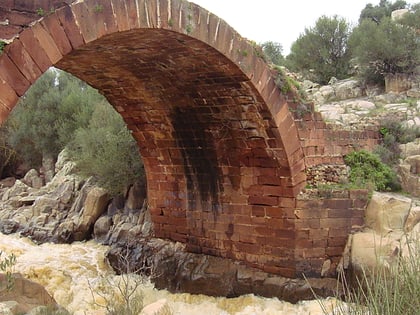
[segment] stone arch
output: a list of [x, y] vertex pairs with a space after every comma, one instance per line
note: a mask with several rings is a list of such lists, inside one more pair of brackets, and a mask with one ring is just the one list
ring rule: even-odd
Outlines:
[[48, 67], [54, 66], [72, 73], [99, 90], [122, 116], [136, 139], [144, 161], [148, 184], [148, 199], [156, 236], [186, 243], [187, 250], [241, 260], [267, 271], [289, 276], [296, 275], [296, 264], [294, 259], [296, 197], [305, 183], [304, 158], [295, 124], [286, 100], [276, 85], [270, 69], [251, 43], [243, 38], [224, 21], [197, 5], [181, 0], [84, 0], [67, 3], [21, 30], [0, 56], [0, 116], [3, 121], [24, 93]]

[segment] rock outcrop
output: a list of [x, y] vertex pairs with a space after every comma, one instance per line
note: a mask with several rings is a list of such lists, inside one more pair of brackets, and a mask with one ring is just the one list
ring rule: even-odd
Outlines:
[[[0, 306], [1, 314], [18, 314], [27, 313], [38, 307], [48, 307], [51, 309], [58, 309], [59, 307], [54, 299], [48, 293], [43, 286], [30, 280], [24, 278], [19, 274], [13, 274], [13, 285], [11, 289], [1, 288], [0, 291]], [[0, 283], [4, 283], [6, 279], [4, 274], [0, 274]]]
[[340, 268], [346, 269], [350, 271], [351, 278], [362, 276], [364, 272], [368, 272], [374, 268], [379, 266], [387, 268], [396, 262], [401, 258], [409, 258], [418, 251], [418, 241], [420, 238], [420, 201], [395, 194], [374, 192], [366, 211], [366, 225], [363, 231], [356, 233], [349, 238], [346, 253], [343, 258]]
[[214, 296], [234, 297], [245, 294], [254, 294], [267, 297], [274, 297], [294, 303], [303, 300], [313, 299], [313, 290], [317, 295], [325, 297], [336, 294], [337, 281], [331, 278], [301, 279], [290, 279], [266, 273], [258, 269], [248, 267], [239, 262], [223, 258], [186, 252], [184, 244], [176, 243], [159, 239], [145, 239], [141, 241], [128, 244], [115, 244], [107, 254], [107, 258], [113, 268], [121, 273], [128, 272], [127, 267], [150, 276], [157, 289], [167, 289], [172, 292], [185, 292], [195, 294], [204, 294]]

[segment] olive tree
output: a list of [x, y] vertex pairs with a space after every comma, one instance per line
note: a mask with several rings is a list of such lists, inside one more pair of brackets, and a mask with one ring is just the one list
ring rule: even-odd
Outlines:
[[361, 74], [367, 82], [384, 82], [384, 74], [407, 73], [412, 73], [416, 67], [420, 62], [420, 43], [419, 36], [416, 29], [410, 26], [392, 21], [389, 17], [385, 17], [378, 23], [369, 19], [363, 20], [357, 28], [355, 28], [349, 42], [354, 55], [361, 69]]
[[347, 77], [350, 69], [350, 54], [348, 48], [348, 39], [350, 35], [351, 29], [346, 20], [337, 16], [332, 17], [322, 16], [316, 22], [314, 27], [307, 28], [292, 45], [291, 52], [287, 57], [288, 63], [292, 70], [299, 71], [304, 73], [313, 72], [314, 79], [323, 84], [327, 83], [332, 76], [341, 79]]

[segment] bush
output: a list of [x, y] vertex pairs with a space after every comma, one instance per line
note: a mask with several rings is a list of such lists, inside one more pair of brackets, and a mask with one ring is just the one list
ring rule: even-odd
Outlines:
[[372, 189], [381, 191], [390, 190], [395, 190], [399, 189], [399, 184], [395, 173], [388, 165], [384, 164], [376, 154], [363, 150], [359, 151], [355, 151], [345, 156], [345, 162], [350, 168], [349, 180], [354, 186], [370, 188]]
[[0, 251], [0, 271], [6, 274], [6, 283], [1, 283], [1, 287], [0, 288], [1, 290], [5, 289], [8, 291], [12, 290], [14, 285], [13, 270], [16, 263], [16, 257], [13, 253], [3, 258], [3, 253], [4, 252]]
[[93, 114], [88, 126], [77, 129], [75, 133], [74, 138], [69, 145], [69, 151], [71, 159], [75, 161], [81, 174], [85, 176], [93, 176], [99, 185], [108, 190], [111, 195], [116, 195], [124, 191], [127, 186], [144, 177], [144, 172], [137, 145], [121, 117], [108, 103], [99, 103], [94, 106]]
[[420, 136], [420, 128], [416, 127], [410, 127], [404, 126], [398, 118], [390, 117], [385, 119], [382, 123], [380, 128], [380, 132], [383, 138], [382, 140], [382, 144], [376, 147], [374, 151], [381, 159], [385, 164], [392, 166], [397, 164], [399, 160], [401, 153], [400, 144], [404, 144], [410, 142], [414, 140]]

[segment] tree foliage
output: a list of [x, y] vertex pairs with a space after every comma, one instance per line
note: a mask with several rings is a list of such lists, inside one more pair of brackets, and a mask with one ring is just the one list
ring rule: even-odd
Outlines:
[[367, 187], [381, 191], [398, 189], [399, 187], [395, 172], [387, 165], [383, 163], [377, 155], [364, 150], [355, 151], [345, 156], [345, 162], [350, 168], [349, 179], [351, 183], [360, 187]]
[[323, 16], [316, 21], [315, 27], [310, 28], [306, 28], [304, 34], [301, 34], [297, 40], [293, 43], [290, 54], [287, 58], [292, 70], [303, 71], [303, 72], [312, 70], [317, 81], [321, 83], [327, 83], [331, 77], [335, 77], [339, 79], [343, 79], [348, 75], [350, 67], [349, 68], [350, 54], [347, 45], [350, 34], [350, 25], [342, 18], [335, 16], [331, 18]]
[[361, 75], [368, 81], [383, 81], [384, 74], [395, 73], [412, 73], [420, 61], [420, 41], [416, 30], [410, 26], [394, 22], [390, 18], [385, 17], [378, 23], [368, 19], [363, 20], [359, 26], [355, 28], [349, 42], [354, 55], [361, 68]]
[[21, 158], [32, 167], [37, 167], [41, 165], [43, 157], [55, 158], [67, 143], [77, 127], [86, 123], [91, 114], [92, 104], [103, 98], [95, 90], [89, 89], [85, 83], [62, 71], [54, 70], [49, 70], [40, 77], [21, 99], [9, 118], [6, 125], [9, 135], [8, 140], [11, 146], [16, 149]]
[[81, 173], [88, 176], [94, 176], [101, 185], [112, 193], [119, 193], [136, 180], [144, 176], [142, 165], [136, 143], [127, 129], [122, 119], [100, 94], [83, 82], [63, 71], [53, 69], [46, 72], [27, 92], [16, 107], [6, 124], [4, 138], [8, 139], [4, 152], [6, 157], [16, 151], [23, 161], [33, 168], [40, 167], [44, 156], [54, 159], [63, 148], [69, 147], [70, 154], [76, 162]]
[[78, 128], [75, 133], [73, 140], [69, 144], [69, 150], [71, 158], [75, 161], [81, 173], [87, 176], [93, 176], [100, 185], [114, 195], [123, 192], [127, 186], [144, 177], [144, 173], [137, 145], [122, 119], [108, 103], [101, 102], [94, 105], [94, 109], [91, 120], [87, 126]]
[[362, 23], [366, 19], [370, 20], [378, 24], [383, 18], [387, 17], [391, 17], [392, 11], [408, 7], [406, 1], [402, 0], [398, 0], [392, 3], [392, 2], [385, 0], [381, 0], [378, 5], [374, 6], [370, 3], [365, 6], [365, 7], [361, 12], [359, 19], [359, 23]]
[[261, 47], [268, 61], [276, 65], [283, 65], [284, 61], [284, 57], [282, 53], [283, 49], [282, 45], [280, 43], [271, 41], [267, 41], [263, 43], [262, 42]]

